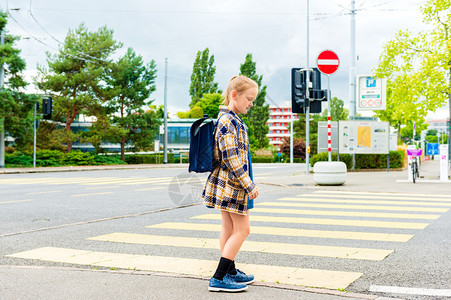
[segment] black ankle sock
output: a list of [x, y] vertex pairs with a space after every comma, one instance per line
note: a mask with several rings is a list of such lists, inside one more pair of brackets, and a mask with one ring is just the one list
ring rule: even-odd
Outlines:
[[214, 275], [213, 274], [213, 278], [220, 280], [223, 280], [224, 277], [227, 273], [230, 267], [230, 266], [233, 262], [233, 261], [223, 257], [221, 257], [216, 271]]
[[235, 268], [235, 263], [233, 260], [228, 270], [228, 274], [233, 275], [237, 275], [236, 266]]

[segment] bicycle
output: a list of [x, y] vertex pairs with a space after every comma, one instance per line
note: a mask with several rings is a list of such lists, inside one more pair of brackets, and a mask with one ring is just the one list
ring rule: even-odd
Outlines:
[[407, 154], [412, 157], [411, 164], [412, 177], [413, 183], [416, 183], [416, 178], [419, 178], [419, 170], [418, 157], [422, 155], [422, 149], [407, 149]]
[[419, 170], [417, 161], [417, 157], [415, 156], [413, 156], [412, 159], [411, 167], [412, 171], [412, 175], [413, 183], [417, 182], [416, 181], [416, 178], [419, 178]]

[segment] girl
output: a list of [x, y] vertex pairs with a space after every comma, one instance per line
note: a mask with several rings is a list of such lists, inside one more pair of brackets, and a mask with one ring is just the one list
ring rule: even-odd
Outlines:
[[252, 173], [248, 137], [245, 125], [238, 114], [246, 114], [251, 107], [258, 93], [258, 86], [256, 82], [245, 76], [233, 76], [224, 93], [224, 106], [220, 106], [217, 127], [215, 135], [214, 156], [218, 164], [209, 176], [202, 195], [204, 205], [221, 210], [222, 218], [222, 227], [220, 237], [221, 258], [218, 267], [209, 284], [209, 291], [218, 291], [235, 292], [247, 289], [247, 284], [252, 283], [254, 279], [254, 275], [247, 275], [243, 272], [235, 268], [234, 260], [241, 246], [250, 233], [248, 209], [253, 208], [253, 200], [259, 195], [258, 190], [251, 177]]

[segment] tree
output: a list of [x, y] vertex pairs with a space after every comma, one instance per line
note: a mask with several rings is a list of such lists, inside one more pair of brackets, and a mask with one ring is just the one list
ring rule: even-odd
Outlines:
[[445, 104], [448, 99], [449, 105], [449, 115], [451, 119], [451, 5], [451, 1], [435, 0], [429, 0], [421, 9], [424, 22], [429, 30], [415, 35], [407, 30], [398, 32], [393, 40], [389, 41], [385, 46], [379, 60], [379, 64], [375, 71], [375, 76], [382, 78], [387, 78], [387, 110], [375, 113], [381, 120], [388, 121], [400, 131], [401, 125], [406, 125], [415, 121], [421, 121], [429, 111], [434, 111]]
[[[344, 101], [335, 97], [334, 96], [331, 100], [331, 121], [347, 120], [348, 118], [349, 112], [348, 110], [344, 108]], [[326, 122], [327, 120], [328, 111], [327, 109], [323, 111], [322, 116], [326, 118]]]
[[151, 109], [144, 112], [143, 106], [149, 106], [153, 101], [148, 98], [156, 89], [155, 82], [157, 72], [155, 63], [153, 60], [145, 66], [142, 57], [136, 54], [130, 47], [124, 56], [111, 65], [111, 72], [106, 80], [107, 85], [108, 97], [112, 97], [107, 102], [107, 106], [113, 113], [111, 122], [119, 129], [116, 133], [114, 142], [119, 142], [121, 146], [121, 159], [125, 162], [125, 148], [126, 144], [131, 143], [134, 149], [148, 149], [152, 144], [158, 131], [159, 126], [161, 122], [158, 118], [158, 111]]
[[[306, 144], [304, 139], [302, 138], [294, 138], [293, 143], [293, 157], [296, 158], [300, 158], [305, 161], [306, 153]], [[281, 146], [281, 152], [286, 154], [287, 157], [290, 157], [290, 138], [284, 138], [283, 142]]]
[[111, 62], [109, 56], [122, 45], [113, 39], [113, 31], [106, 28], [102, 27], [95, 32], [90, 32], [83, 23], [77, 29], [69, 31], [62, 46], [60, 46], [58, 54], [53, 54], [47, 53], [48, 69], [40, 66], [38, 68], [39, 74], [37, 80], [38, 87], [45, 92], [53, 96], [54, 114], [52, 118], [56, 121], [61, 121], [65, 122], [65, 127], [63, 135], [67, 144], [67, 152], [70, 152], [72, 148], [72, 142], [79, 138], [81, 134], [71, 131], [71, 126], [78, 114], [84, 111], [89, 111], [93, 115], [96, 108], [101, 109], [100, 100], [104, 98], [104, 91], [103, 82], [107, 70]]
[[266, 105], [265, 101], [266, 93], [266, 86], [262, 86], [262, 80], [263, 76], [259, 76], [256, 72], [256, 63], [252, 59], [252, 54], [247, 54], [244, 63], [240, 65], [240, 75], [244, 75], [254, 80], [258, 84], [259, 88], [259, 92], [256, 99], [253, 104], [251, 108], [243, 119], [248, 127], [252, 127], [253, 135], [255, 139], [257, 148], [265, 148], [269, 145], [269, 141], [266, 135], [267, 135], [269, 131], [269, 127], [267, 124], [269, 117], [269, 105]]
[[189, 91], [192, 100], [189, 105], [190, 108], [193, 108], [196, 104], [203, 96], [205, 94], [218, 92], [218, 84], [214, 80], [216, 69], [214, 65], [214, 55], [209, 56], [209, 48], [207, 48], [203, 51], [198, 51], [194, 62], [192, 75], [191, 76], [191, 83]]
[[[4, 44], [0, 46], [0, 63], [3, 64], [5, 80], [4, 85], [0, 93], [0, 130], [4, 130], [10, 136], [14, 138], [16, 146], [20, 149], [24, 149], [32, 143], [33, 137], [33, 106], [37, 99], [35, 95], [29, 95], [25, 94], [20, 90], [28, 85], [22, 77], [22, 71], [24, 71], [26, 66], [25, 62], [20, 56], [20, 50], [14, 47], [15, 42], [20, 38], [5, 34], [5, 29], [7, 22], [7, 15], [0, 11], [0, 31], [5, 35], [4, 40]], [[0, 142], [4, 145], [4, 140]]]
[[209, 117], [215, 119], [218, 117], [219, 111], [219, 107], [222, 103], [223, 99], [222, 95], [218, 93], [212, 93], [210, 94], [204, 94], [203, 96], [196, 105], [198, 107], [202, 108], [204, 114], [208, 114]]

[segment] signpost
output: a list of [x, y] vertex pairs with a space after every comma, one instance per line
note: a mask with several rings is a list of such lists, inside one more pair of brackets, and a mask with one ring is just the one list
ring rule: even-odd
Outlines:
[[317, 62], [318, 69], [324, 74], [327, 75], [328, 83], [327, 93], [328, 113], [328, 154], [328, 161], [330, 162], [332, 161], [331, 156], [332, 147], [331, 144], [331, 121], [330, 88], [330, 75], [337, 71], [339, 64], [339, 60], [338, 55], [334, 52], [330, 50], [324, 50], [318, 55]]
[[376, 78], [372, 76], [367, 75], [363, 75], [358, 77], [357, 82], [357, 99], [358, 97], [357, 105], [357, 109], [360, 111], [386, 110], [386, 78]]

